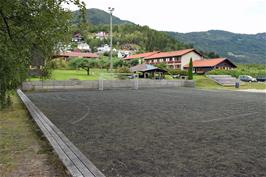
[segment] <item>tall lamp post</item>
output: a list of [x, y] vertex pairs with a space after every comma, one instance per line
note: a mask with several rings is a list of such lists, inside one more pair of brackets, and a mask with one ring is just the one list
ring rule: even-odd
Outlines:
[[109, 7], [108, 8], [108, 9], [110, 13], [110, 71], [111, 73], [113, 68], [112, 53], [113, 52], [112, 45], [113, 45], [112, 42], [112, 17], [114, 9], [115, 8]]

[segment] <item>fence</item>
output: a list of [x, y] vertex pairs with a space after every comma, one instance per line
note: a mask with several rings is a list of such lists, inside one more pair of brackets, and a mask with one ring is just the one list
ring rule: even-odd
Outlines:
[[156, 88], [189, 87], [194, 87], [194, 81], [184, 80], [161, 80], [139, 79], [133, 79], [131, 80], [89, 80], [84, 81], [76, 80], [68, 80], [62, 81], [56, 80], [38, 81], [24, 82], [21, 89], [26, 91], [31, 90], [61, 90], [82, 89], [87, 89], [100, 90], [109, 89], [128, 88], [132, 89], [147, 88]]

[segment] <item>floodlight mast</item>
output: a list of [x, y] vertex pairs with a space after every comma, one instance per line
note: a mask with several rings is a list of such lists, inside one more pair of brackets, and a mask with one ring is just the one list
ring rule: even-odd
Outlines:
[[112, 53], [113, 52], [112, 45], [113, 45], [112, 42], [113, 42], [112, 35], [112, 17], [114, 9], [115, 8], [109, 7], [108, 8], [108, 9], [110, 13], [110, 72], [112, 72], [113, 68]]

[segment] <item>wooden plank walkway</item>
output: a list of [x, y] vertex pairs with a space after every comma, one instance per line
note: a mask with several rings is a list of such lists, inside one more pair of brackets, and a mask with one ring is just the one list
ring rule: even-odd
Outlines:
[[105, 177], [105, 175], [100, 172], [91, 161], [87, 159], [85, 155], [62, 133], [44, 114], [40, 111], [22, 91], [18, 88], [17, 93], [27, 108], [32, 117], [57, 154], [69, 172], [73, 177]]

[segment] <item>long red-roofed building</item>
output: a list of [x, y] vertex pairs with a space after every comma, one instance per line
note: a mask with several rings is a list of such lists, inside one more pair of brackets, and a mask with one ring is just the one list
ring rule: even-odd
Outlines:
[[183, 70], [184, 69], [184, 65], [188, 64], [191, 58], [193, 61], [197, 60], [201, 60], [204, 58], [203, 57], [197, 50], [193, 49], [185, 49], [183, 50], [174, 51], [166, 52], [151, 52], [140, 54], [130, 56], [124, 59], [126, 60], [135, 59], [133, 58], [138, 58], [147, 64], [154, 64], [165, 63], [169, 68], [174, 69], [179, 69]]
[[76, 52], [64, 52], [53, 56], [54, 58], [58, 58], [63, 57], [61, 58], [67, 59], [72, 57], [85, 58], [98, 58], [98, 55], [94, 53], [90, 53]]

